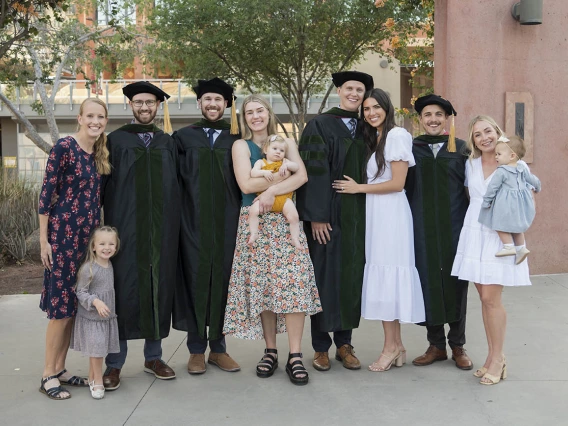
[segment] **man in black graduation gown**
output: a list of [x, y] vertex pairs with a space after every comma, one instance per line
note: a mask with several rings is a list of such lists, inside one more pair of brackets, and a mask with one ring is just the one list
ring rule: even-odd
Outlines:
[[166, 100], [170, 96], [149, 82], [137, 82], [123, 87], [123, 93], [128, 98], [134, 117], [132, 123], [121, 127], [108, 135], [108, 146], [112, 171], [103, 183], [104, 224], [116, 227], [121, 241], [120, 249], [113, 261], [115, 290], [121, 353], [108, 354], [105, 361], [107, 366], [103, 379], [106, 390], [114, 390], [120, 386], [120, 372], [125, 362], [127, 353], [127, 340], [145, 339], [144, 352], [145, 362], [143, 370], [165, 380], [175, 378], [175, 373], [161, 358], [162, 354], [161, 339], [167, 337], [170, 330], [175, 282], [178, 247], [180, 197], [177, 176], [177, 152], [173, 138], [153, 124], [160, 103], [164, 103], [164, 130], [171, 132]]
[[[415, 107], [426, 134], [416, 137], [413, 142], [413, 154], [417, 165], [408, 169], [405, 189], [413, 215], [416, 265], [420, 277], [425, 305], [427, 336], [430, 345], [425, 353], [412, 361], [414, 365], [423, 366], [447, 359], [445, 324], [449, 325], [447, 339], [452, 351], [452, 358], [459, 369], [469, 370], [474, 366], [464, 350], [468, 282], [450, 275], [462, 226], [469, 202], [464, 184], [467, 155], [465, 142], [454, 137], [453, 116], [457, 115], [450, 102], [438, 95], [427, 95], [416, 100]], [[450, 123], [450, 135], [444, 129]]]
[[[194, 88], [203, 117], [201, 120], [176, 132], [174, 136], [179, 152], [182, 205], [179, 270], [174, 304], [173, 327], [188, 332], [187, 343], [190, 354], [188, 369], [189, 374], [201, 374], [206, 372], [205, 353], [209, 341], [210, 352], [207, 362], [229, 372], [239, 371], [240, 367], [226, 352], [225, 338], [222, 334], [229, 282], [235, 247], [240, 208], [241, 193], [234, 175], [231, 150], [233, 144], [239, 137], [234, 103], [233, 88], [218, 77], [211, 80], [200, 80]], [[232, 107], [232, 126], [222, 118], [226, 107]]]
[[300, 138], [299, 147], [300, 154], [305, 163], [308, 175], [308, 182], [297, 190], [297, 208], [305, 230], [323, 311], [311, 317], [312, 346], [315, 351], [313, 365], [319, 371], [330, 370], [329, 349], [333, 341], [328, 333], [333, 332], [333, 340], [337, 348], [335, 356], [347, 369], [360, 369], [360, 363], [355, 355], [351, 344], [352, 330], [359, 325], [361, 310], [361, 297], [365, 257], [365, 194], [342, 195], [332, 189], [332, 182], [347, 175], [361, 183], [365, 171], [366, 149], [358, 123], [359, 111], [365, 92], [373, 88], [373, 79], [369, 74], [353, 71], [345, 71], [331, 75], [340, 99], [339, 108], [333, 108], [308, 122]]

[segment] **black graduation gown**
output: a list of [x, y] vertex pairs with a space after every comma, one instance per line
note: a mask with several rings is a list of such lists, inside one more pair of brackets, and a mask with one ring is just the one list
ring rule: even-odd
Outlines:
[[[221, 338], [230, 277], [235, 247], [241, 200], [241, 193], [234, 175], [231, 147], [240, 136], [229, 134], [229, 124], [223, 121], [212, 123], [202, 120], [174, 133], [180, 160], [180, 183], [182, 198], [182, 212], [178, 274], [174, 304], [173, 327], [179, 330], [197, 332], [203, 338], [207, 338], [206, 326], [209, 326], [208, 338], [212, 340]], [[217, 138], [212, 150], [204, 127], [223, 129]]]
[[464, 184], [467, 154], [464, 140], [456, 139], [456, 153], [451, 153], [446, 150], [446, 144], [439, 150], [435, 158], [428, 143], [447, 143], [448, 135], [434, 137], [423, 135], [413, 140], [413, 154], [417, 165], [408, 169], [405, 188], [413, 216], [416, 266], [420, 277], [425, 305], [426, 322], [421, 325], [440, 325], [458, 321], [466, 315], [468, 282], [450, 275], [457, 248], [460, 234], [469, 202]]
[[[365, 168], [366, 148], [360, 132], [353, 140], [347, 127], [341, 118], [357, 118], [357, 114], [342, 110], [338, 108], [334, 108], [310, 121], [303, 132], [299, 142], [300, 155], [305, 163], [308, 175], [308, 182], [297, 190], [297, 208], [304, 226], [323, 310], [315, 316], [315, 326], [322, 332], [349, 330], [358, 327], [361, 313], [361, 298], [365, 258], [365, 194], [340, 194], [332, 189], [332, 182], [346, 175], [361, 183]], [[312, 239], [311, 222], [325, 222], [331, 225], [331, 241], [323, 245]]]
[[[177, 177], [177, 152], [172, 137], [152, 125], [141, 126], [133, 124], [124, 126], [108, 135], [108, 145], [112, 170], [111, 175], [105, 177], [103, 190], [104, 224], [116, 227], [121, 243], [118, 253], [112, 260], [113, 264], [119, 334], [122, 340], [146, 338], [155, 340], [167, 337], [170, 331], [178, 247], [180, 198]], [[142, 129], [155, 132], [150, 144], [147, 148], [137, 134]]]

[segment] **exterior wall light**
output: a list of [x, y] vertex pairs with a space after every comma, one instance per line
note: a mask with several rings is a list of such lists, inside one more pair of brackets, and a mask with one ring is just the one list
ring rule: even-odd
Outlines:
[[511, 13], [514, 19], [520, 22], [521, 25], [535, 25], [542, 24], [542, 16], [543, 0], [522, 0], [512, 5]]

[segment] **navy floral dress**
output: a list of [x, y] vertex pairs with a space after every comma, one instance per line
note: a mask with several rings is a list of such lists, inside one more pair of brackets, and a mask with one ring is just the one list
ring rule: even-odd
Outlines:
[[75, 292], [76, 275], [88, 244], [91, 231], [100, 224], [100, 196], [101, 176], [97, 173], [94, 156], [83, 151], [75, 139], [69, 136], [57, 141], [51, 151], [48, 159], [39, 202], [39, 214], [49, 216], [48, 231], [48, 241], [52, 248], [53, 265], [51, 271], [45, 269], [43, 289], [40, 302], [40, 308], [47, 313], [48, 319], [61, 319], [75, 316], [77, 309], [77, 298]]

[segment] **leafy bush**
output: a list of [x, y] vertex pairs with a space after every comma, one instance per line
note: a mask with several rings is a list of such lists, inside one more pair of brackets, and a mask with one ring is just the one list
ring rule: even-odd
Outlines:
[[0, 251], [4, 251], [19, 261], [24, 259], [27, 251], [26, 242], [26, 237], [39, 227], [38, 210], [39, 188], [35, 185], [18, 178], [15, 174], [15, 170], [0, 168]]

